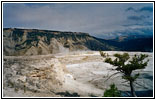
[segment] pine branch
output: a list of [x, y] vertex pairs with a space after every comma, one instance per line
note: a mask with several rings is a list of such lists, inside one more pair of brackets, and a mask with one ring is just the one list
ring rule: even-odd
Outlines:
[[121, 72], [117, 72], [113, 74], [107, 78], [104, 82], [105, 82], [112, 77], [120, 73]]

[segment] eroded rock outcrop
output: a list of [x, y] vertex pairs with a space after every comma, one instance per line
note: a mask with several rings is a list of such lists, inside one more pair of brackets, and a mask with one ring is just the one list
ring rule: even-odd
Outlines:
[[115, 47], [108, 45], [105, 43], [103, 43], [91, 36], [87, 33], [77, 32], [68, 32], [54, 31], [44, 30], [30, 29], [26, 29], [8, 28], [4, 28], [3, 31], [3, 45], [4, 51], [3, 49], [4, 55], [11, 56], [19, 56], [28, 55], [26, 56], [33, 55], [38, 55], [53, 54], [71, 51], [88, 50], [114, 50]]
[[[6, 92], [8, 88], [11, 88], [15, 90], [16, 91], [21, 90], [25, 92], [28, 91], [35, 92], [33, 93], [39, 92], [37, 93], [44, 92], [51, 92], [55, 91], [55, 92], [59, 91], [64, 83], [65, 79], [64, 76], [67, 72], [67, 71], [64, 64], [63, 66], [56, 58], [52, 57], [43, 57], [39, 56], [35, 57], [34, 56], [32, 57], [4, 57], [3, 76], [3, 86], [4, 94], [6, 89]], [[3, 95], [8, 95], [6, 94], [5, 94]]]

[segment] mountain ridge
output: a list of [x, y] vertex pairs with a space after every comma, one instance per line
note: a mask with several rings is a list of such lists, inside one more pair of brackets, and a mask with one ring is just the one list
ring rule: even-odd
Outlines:
[[95, 39], [87, 33], [77, 32], [68, 32], [54, 31], [50, 31], [31, 29], [19, 29], [13, 28], [15, 29], [6, 28], [8, 29], [3, 29], [3, 33], [4, 49], [4, 55], [34, 55], [47, 54], [63, 52], [75, 51], [76, 50], [113, 50], [115, 47], [102, 43]]
[[[134, 50], [127, 49], [123, 49], [123, 47], [127, 44], [123, 44], [125, 43], [125, 40], [122, 44], [121, 42], [122, 46], [120, 46], [120, 42], [112, 40], [107, 40], [94, 37], [90, 35], [89, 34], [89, 33], [80, 32], [60, 31], [46, 30], [32, 29], [28, 29], [10, 28], [4, 28], [3, 31], [3, 49], [4, 55], [12, 56], [27, 55], [34, 55], [53, 54], [63, 52], [67, 52], [81, 50], [88, 50], [101, 51], [99, 50], [108, 51], [113, 51], [128, 50], [132, 51]], [[150, 50], [146, 50], [148, 51], [152, 50], [150, 46]], [[144, 48], [141, 50], [145, 52]], [[136, 49], [136, 50], [140, 50], [141, 51], [140, 49]], [[129, 43], [132, 41], [128, 42]], [[148, 45], [150, 44], [145, 44]]]

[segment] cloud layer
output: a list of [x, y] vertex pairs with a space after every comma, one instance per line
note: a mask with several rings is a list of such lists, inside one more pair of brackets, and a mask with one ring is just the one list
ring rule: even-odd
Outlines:
[[[151, 3], [63, 3], [24, 3], [26, 4], [20, 3], [4, 3], [3, 6], [3, 27], [21, 27], [28, 28], [47, 29], [54, 30], [67, 31], [71, 31], [86, 32], [91, 34], [92, 35], [103, 38], [110, 38], [116, 36], [131, 34], [144, 35], [152, 35], [153, 27], [153, 4]], [[143, 32], [140, 30], [149, 30]], [[126, 33], [130, 31], [132, 32], [128, 33]], [[137, 32], [135, 31], [138, 30]]]

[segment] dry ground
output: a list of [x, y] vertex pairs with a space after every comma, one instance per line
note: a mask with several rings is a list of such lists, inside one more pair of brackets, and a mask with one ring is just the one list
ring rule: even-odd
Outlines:
[[[85, 97], [96, 96], [102, 96], [105, 89], [108, 89], [110, 84], [115, 83], [119, 90], [124, 91], [130, 91], [130, 89], [127, 82], [121, 78], [121, 74], [118, 74], [112, 77], [110, 77], [113, 73], [117, 72], [110, 69], [114, 68], [112, 66], [102, 61], [105, 59], [100, 56], [99, 52], [89, 51], [84, 51], [82, 52], [73, 52], [61, 54], [49, 55], [36, 56], [28, 57], [4, 57], [3, 76], [3, 96], [8, 97], [25, 96], [23, 97], [34, 96], [50, 97], [69, 96], [81, 96]], [[139, 78], [136, 82], [135, 87], [138, 95], [141, 96], [152, 96], [153, 86], [153, 53], [145, 53], [149, 55], [148, 59], [150, 60], [146, 69], [135, 71], [135, 73], [141, 73], [140, 77]], [[36, 81], [35, 85], [27, 84], [27, 88], [28, 88], [26, 92], [21, 88], [20, 87], [18, 91], [16, 91], [15, 87], [10, 87], [4, 84], [6, 84], [10, 78], [19, 79], [19, 76], [23, 76], [27, 73], [32, 73], [32, 71], [34, 72], [34, 68], [38, 68], [36, 70], [41, 70], [39, 76], [40, 74], [41, 79], [33, 79], [32, 81], [32, 77], [27, 77], [26, 75], [26, 79], [33, 82]], [[8, 75], [13, 72], [9, 71], [7, 71], [11, 68], [13, 70], [17, 70], [16, 73], [18, 72], [20, 67], [24, 68], [23, 69], [19, 71], [23, 73], [18, 75], [14, 74], [9, 78]], [[114, 53], [122, 53], [124, 52], [106, 51], [111, 57]], [[130, 52], [128, 53], [132, 56], [137, 53], [138, 54], [142, 52]], [[56, 71], [52, 75], [51, 72], [46, 70]], [[32, 89], [37, 90], [37, 92], [32, 91]], [[50, 84], [45, 84], [45, 81], [49, 83]], [[54, 68], [49, 66], [54, 65]], [[36, 86], [37, 82], [39, 83], [38, 86]], [[47, 70], [43, 69], [47, 67]], [[38, 73], [34, 74], [38, 76]], [[16, 84], [20, 84], [17, 81]], [[145, 95], [147, 93], [151, 93], [147, 95]], [[126, 94], [122, 94], [126, 96], [128, 95]], [[48, 72], [49, 74], [45, 74]], [[51, 76], [49, 76], [50, 73]], [[60, 69], [57, 68], [59, 67]], [[12, 92], [15, 91], [17, 92]]]

